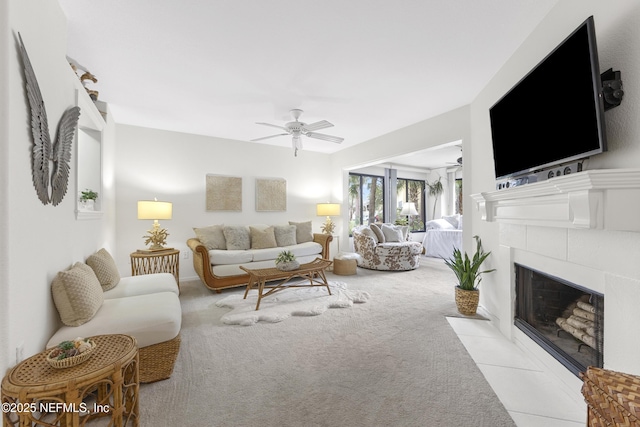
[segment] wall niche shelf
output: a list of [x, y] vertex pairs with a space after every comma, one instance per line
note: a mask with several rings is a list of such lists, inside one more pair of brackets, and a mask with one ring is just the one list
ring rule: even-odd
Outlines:
[[[80, 88], [76, 88], [76, 103], [81, 110], [76, 138], [76, 192], [75, 196], [76, 202], [76, 220], [89, 220], [103, 218], [104, 196], [102, 176], [103, 166], [103, 142], [105, 122], [97, 108], [80, 83]], [[87, 208], [80, 200], [81, 193], [88, 189], [98, 193], [98, 197], [94, 204], [93, 209]]]
[[471, 195], [484, 221], [524, 225], [555, 227], [574, 229], [601, 229], [640, 232], [640, 217], [636, 214], [640, 209], [640, 169], [594, 169], [554, 178], [544, 181], [513, 188]]

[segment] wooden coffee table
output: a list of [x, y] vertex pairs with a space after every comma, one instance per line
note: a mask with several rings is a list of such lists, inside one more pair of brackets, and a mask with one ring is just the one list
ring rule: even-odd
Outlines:
[[[250, 277], [244, 296], [244, 300], [255, 284], [258, 290], [258, 298], [255, 310], [259, 310], [260, 305], [262, 298], [284, 289], [290, 288], [309, 287], [326, 287], [330, 296], [331, 292], [327, 281], [324, 270], [332, 264], [332, 261], [324, 259], [318, 258], [311, 262], [301, 265], [298, 269], [290, 271], [282, 271], [276, 268], [251, 269], [243, 267], [239, 267], [248, 273]], [[308, 285], [306, 281], [299, 283], [290, 283], [293, 278], [299, 278], [308, 279]], [[270, 283], [278, 280], [282, 281], [278, 283]], [[269, 290], [265, 293], [265, 288]]]

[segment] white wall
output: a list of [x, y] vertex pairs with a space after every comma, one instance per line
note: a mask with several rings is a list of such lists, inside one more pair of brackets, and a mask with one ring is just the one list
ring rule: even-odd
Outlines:
[[31, 155], [32, 141], [29, 110], [17, 41], [17, 31], [21, 34], [37, 77], [47, 110], [50, 132], [54, 137], [62, 112], [75, 104], [77, 78], [66, 61], [66, 19], [57, 2], [30, 0], [9, 0], [0, 6], [0, 27], [0, 68], [0, 95], [2, 108], [0, 132], [2, 146], [0, 160], [1, 180], [0, 201], [2, 212], [0, 231], [1, 282], [0, 346], [1, 350], [0, 373], [16, 363], [16, 346], [23, 344], [24, 358], [43, 350], [45, 344], [58, 326], [59, 318], [51, 297], [50, 284], [56, 273], [78, 261], [82, 261], [92, 252], [113, 242], [112, 226], [108, 222], [109, 215], [98, 221], [76, 221], [75, 216], [76, 170], [73, 161], [67, 194], [59, 206], [43, 205], [38, 199], [32, 184]]
[[[504, 328], [512, 323], [512, 319], [503, 318], [511, 312], [509, 259], [511, 255], [503, 256], [507, 243], [511, 251], [525, 250], [541, 264], [555, 265], [561, 262], [560, 274], [576, 276], [575, 270], [596, 269], [601, 272], [606, 288], [622, 281], [640, 288], [640, 268], [637, 260], [640, 253], [640, 233], [573, 230], [499, 225], [482, 221], [468, 194], [495, 190], [489, 118], [489, 108], [547, 54], [590, 15], [594, 15], [601, 71], [611, 67], [622, 72], [625, 94], [622, 105], [605, 113], [609, 151], [592, 159], [588, 168], [613, 168], [636, 167], [640, 164], [640, 124], [639, 118], [640, 92], [640, 3], [634, 0], [616, 0], [605, 2], [594, 0], [564, 0], [556, 6], [471, 104], [471, 139], [463, 142], [465, 157], [465, 227], [471, 225], [474, 234], [481, 235], [484, 249], [494, 252], [485, 266], [497, 268], [499, 273], [484, 276], [481, 293], [481, 302]], [[637, 357], [640, 346], [627, 338], [625, 346], [605, 344], [605, 366], [638, 374], [640, 370], [640, 362]], [[628, 330], [605, 331], [605, 341], [621, 343], [623, 334], [628, 335]], [[566, 112], [557, 109], [551, 112], [559, 121]], [[471, 250], [470, 234], [465, 234], [465, 249]], [[637, 324], [640, 320], [637, 314], [628, 324]], [[608, 298], [605, 294], [605, 312]], [[633, 301], [636, 307], [640, 301]]]
[[[115, 171], [117, 192], [118, 253], [116, 260], [122, 275], [131, 275], [129, 253], [144, 248], [143, 236], [153, 223], [136, 219], [137, 200], [156, 199], [173, 202], [173, 219], [159, 222], [168, 230], [167, 246], [181, 249], [180, 276], [183, 280], [197, 277], [192, 264], [191, 252], [185, 241], [195, 235], [192, 228], [218, 224], [285, 224], [289, 221], [313, 221], [314, 232], [319, 232], [324, 219], [316, 215], [316, 204], [332, 198], [329, 175], [330, 165], [329, 155], [301, 150], [295, 158], [292, 149], [239, 141], [185, 134], [124, 125], [117, 125], [117, 162]], [[205, 178], [207, 174], [229, 175], [243, 178], [243, 195], [242, 212], [206, 212], [205, 207]], [[255, 178], [285, 178], [287, 182], [287, 212], [255, 212]]]

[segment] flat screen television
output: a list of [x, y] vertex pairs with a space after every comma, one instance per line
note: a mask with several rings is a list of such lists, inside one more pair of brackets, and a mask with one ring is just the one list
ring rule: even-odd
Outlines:
[[490, 108], [490, 117], [496, 179], [513, 178], [561, 164], [576, 161], [607, 150], [604, 116], [604, 107], [593, 17], [589, 17], [558, 46], [494, 105]]

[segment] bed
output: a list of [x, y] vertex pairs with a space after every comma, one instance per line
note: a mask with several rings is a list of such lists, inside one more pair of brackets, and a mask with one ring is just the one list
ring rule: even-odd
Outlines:
[[446, 217], [439, 219], [429, 221], [425, 224], [426, 232], [423, 241], [423, 245], [426, 256], [448, 259], [452, 257], [453, 252], [456, 248], [461, 250], [462, 246], [462, 216], [457, 216]]

